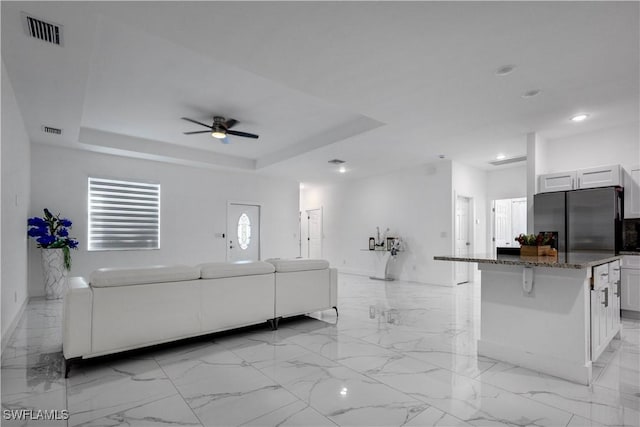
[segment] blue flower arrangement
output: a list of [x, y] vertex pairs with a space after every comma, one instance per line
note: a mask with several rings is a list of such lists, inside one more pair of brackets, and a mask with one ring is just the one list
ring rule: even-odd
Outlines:
[[49, 210], [44, 208], [44, 218], [36, 217], [28, 218], [28, 236], [34, 238], [37, 242], [39, 248], [50, 249], [58, 248], [63, 249], [64, 255], [64, 265], [68, 271], [71, 267], [71, 258], [69, 249], [77, 249], [79, 243], [75, 238], [69, 237], [69, 230], [73, 223], [68, 219], [64, 218], [60, 218], [60, 214], [53, 216]]

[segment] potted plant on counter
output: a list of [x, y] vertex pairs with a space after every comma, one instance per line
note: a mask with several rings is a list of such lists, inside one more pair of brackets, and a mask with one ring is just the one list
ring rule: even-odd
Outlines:
[[530, 234], [521, 234], [514, 239], [520, 243], [520, 256], [553, 256], [555, 251], [550, 248], [553, 243], [554, 237], [553, 233], [539, 233], [538, 235]]
[[70, 249], [77, 249], [78, 245], [78, 241], [68, 235], [73, 222], [65, 218], [60, 218], [60, 214], [54, 216], [48, 209], [44, 209], [44, 217], [34, 217], [28, 219], [28, 235], [36, 240], [37, 246], [41, 249], [45, 287], [45, 291], [46, 299], [58, 299], [63, 297], [67, 287], [67, 276], [71, 266], [71, 258]]

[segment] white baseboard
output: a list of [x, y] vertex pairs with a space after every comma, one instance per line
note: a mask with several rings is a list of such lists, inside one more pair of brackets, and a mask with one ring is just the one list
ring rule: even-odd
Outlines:
[[16, 315], [12, 321], [6, 332], [2, 334], [1, 344], [0, 351], [0, 355], [5, 351], [6, 346], [11, 339], [16, 328], [20, 320], [29, 301], [29, 297], [26, 297]]
[[498, 360], [504, 360], [512, 364], [582, 384], [589, 385], [592, 380], [592, 365], [590, 361], [585, 364], [562, 359], [542, 353], [534, 353], [506, 345], [487, 341], [480, 339], [478, 342], [478, 355], [484, 356]]

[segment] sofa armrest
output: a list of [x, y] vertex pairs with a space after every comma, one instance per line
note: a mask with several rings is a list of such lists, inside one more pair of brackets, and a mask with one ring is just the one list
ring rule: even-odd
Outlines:
[[337, 286], [338, 278], [337, 280], [338, 272], [337, 268], [330, 268], [330, 298], [331, 304], [333, 307], [337, 307]]
[[63, 354], [66, 359], [77, 357], [90, 354], [91, 350], [91, 337], [92, 315], [93, 293], [91, 288], [82, 277], [73, 277], [69, 279], [69, 285], [63, 301]]

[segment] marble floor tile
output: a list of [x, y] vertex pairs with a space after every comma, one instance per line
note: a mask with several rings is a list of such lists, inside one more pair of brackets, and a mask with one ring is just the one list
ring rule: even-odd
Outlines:
[[571, 417], [571, 413], [540, 404], [506, 391], [442, 368], [432, 368], [423, 372], [411, 372], [416, 364], [408, 359], [400, 361], [386, 372], [373, 376], [380, 381], [415, 398], [425, 402], [472, 425], [525, 425], [548, 426], [566, 425]]
[[422, 402], [370, 378], [344, 367], [327, 368], [285, 385], [287, 389], [338, 425], [353, 426], [387, 426], [402, 425], [418, 413], [424, 410], [428, 406]]
[[68, 409], [70, 414], [69, 425], [80, 425], [89, 421], [130, 410], [178, 394], [177, 390], [155, 360], [136, 360], [120, 359], [114, 361], [92, 364], [86, 364], [76, 367], [67, 382]]
[[478, 377], [481, 381], [522, 396], [594, 421], [607, 425], [627, 425], [636, 426], [640, 425], [640, 396], [628, 395], [617, 390], [596, 385], [586, 386], [500, 362]]
[[403, 427], [461, 427], [472, 426], [472, 425], [454, 417], [434, 407], [429, 407], [422, 412], [411, 419], [407, 423], [403, 424]]
[[336, 427], [336, 424], [322, 415], [310, 406], [300, 401], [297, 401], [274, 411], [243, 424], [241, 426], [254, 427], [274, 426], [283, 427]]
[[166, 397], [116, 412], [103, 417], [83, 422], [77, 416], [72, 416], [69, 421], [69, 427], [75, 426], [90, 427], [147, 427], [162, 426], [170, 427], [193, 426], [203, 426], [184, 400], [178, 393], [170, 396]]
[[480, 333], [480, 285], [471, 283], [452, 288], [398, 281], [385, 283], [360, 276], [339, 274], [339, 316], [332, 310], [282, 320], [276, 332], [264, 324], [73, 365], [69, 379], [64, 379], [61, 350], [62, 300], [31, 299], [1, 357], [2, 410], [69, 410], [69, 420], [2, 420], [2, 426], [128, 426], [337, 426], [452, 426], [485, 425], [587, 427], [625, 425], [640, 426], [640, 320], [623, 319], [620, 340], [614, 340], [593, 365], [594, 383], [590, 388], [476, 355]]

